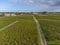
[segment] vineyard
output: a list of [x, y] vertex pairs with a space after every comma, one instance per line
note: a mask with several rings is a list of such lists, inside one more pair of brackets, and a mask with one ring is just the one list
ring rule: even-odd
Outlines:
[[[32, 17], [33, 16], [28, 15], [25, 15], [21, 16], [14, 16], [16, 17], [12, 16], [6, 17], [1, 17], [0, 20], [0, 45], [38, 45], [39, 42], [37, 29], [36, 26], [36, 25]], [[16, 21], [17, 21], [16, 23], [12, 25], [7, 28], [7, 26]], [[4, 28], [2, 31], [1, 28]], [[6, 28], [5, 29], [5, 27], [6, 27]]]
[[50, 16], [46, 15], [48, 16], [36, 16], [41, 26], [42, 30], [43, 31], [48, 44], [49, 45], [60, 45], [60, 16], [58, 15], [54, 16]]

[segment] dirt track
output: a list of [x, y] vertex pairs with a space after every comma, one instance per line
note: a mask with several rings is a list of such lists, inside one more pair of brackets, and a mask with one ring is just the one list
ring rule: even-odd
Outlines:
[[37, 26], [38, 33], [39, 35], [39, 40], [41, 41], [38, 41], [42, 43], [38, 45], [47, 45], [47, 43], [43, 33], [39, 23], [35, 16], [33, 16], [33, 18]]

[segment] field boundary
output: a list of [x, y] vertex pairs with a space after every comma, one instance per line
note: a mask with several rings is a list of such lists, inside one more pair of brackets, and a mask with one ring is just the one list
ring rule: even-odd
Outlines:
[[47, 43], [45, 37], [43, 33], [40, 25], [38, 21], [34, 15], [33, 14], [33, 18], [37, 26], [37, 27], [39, 38], [40, 41], [38, 41], [42, 43], [40, 44], [38, 45], [47, 45]]
[[38, 19], [40, 20], [44, 20], [55, 21], [60, 21], [60, 20], [54, 19]]
[[16, 21], [0, 29], [0, 31], [1, 31], [13, 25], [19, 21]]

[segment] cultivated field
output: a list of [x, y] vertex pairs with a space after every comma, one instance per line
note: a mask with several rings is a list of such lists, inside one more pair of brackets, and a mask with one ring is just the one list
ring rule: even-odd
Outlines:
[[[0, 17], [0, 45], [46, 45], [46, 44], [42, 44], [45, 43], [44, 38], [46, 40], [47, 45], [56, 45], [60, 45], [60, 15], [58, 14], [54, 15], [56, 14], [45, 14], [43, 15], [39, 14], [41, 15], [27, 14], [22, 14], [24, 15], [12, 16], [6, 16]], [[33, 15], [33, 16], [32, 17], [32, 15]], [[43, 32], [43, 33], [42, 34], [42, 32]], [[40, 41], [41, 41], [41, 42], [40, 43]]]
[[53, 15], [55, 16], [51, 15], [50, 16], [48, 15], [44, 16], [36, 16], [41, 26], [42, 31], [43, 31], [48, 44], [49, 45], [60, 45], [60, 15]]
[[0, 17], [0, 45], [39, 45], [39, 43], [40, 43], [38, 38], [38, 34], [35, 22], [34, 21], [32, 16], [30, 15], [20, 15], [22, 16], [17, 16], [13, 17], [15, 16], [11, 16], [5, 17], [7, 16], [3, 17]]

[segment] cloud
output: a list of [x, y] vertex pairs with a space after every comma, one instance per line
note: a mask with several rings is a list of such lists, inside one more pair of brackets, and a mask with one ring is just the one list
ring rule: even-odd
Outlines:
[[46, 11], [44, 10], [49, 11], [60, 11], [60, 0], [26, 0], [24, 1], [28, 4], [32, 4], [36, 6], [38, 8], [40, 8], [40, 10]]
[[52, 6], [60, 6], [60, 0], [24, 0], [28, 2], [26, 3], [38, 4], [38, 5], [42, 4]]
[[42, 4], [45, 4], [51, 6], [60, 6], [60, 0], [44, 0], [46, 1], [41, 1]]
[[34, 4], [38, 5], [42, 4], [50, 6], [60, 6], [60, 0], [7, 0], [14, 3], [19, 3], [17, 2], [21, 3], [19, 2], [30, 4]]
[[55, 0], [53, 7], [54, 6], [60, 6], [60, 0], [55, 1], [57, 0]]
[[23, 2], [27, 4], [33, 4], [36, 3], [32, 0], [24, 0]]
[[7, 0], [14, 3], [19, 3], [28, 4], [28, 7], [31, 3], [32, 5], [33, 6], [39, 8], [41, 10], [46, 11], [44, 10], [49, 11], [60, 11], [60, 0]]

